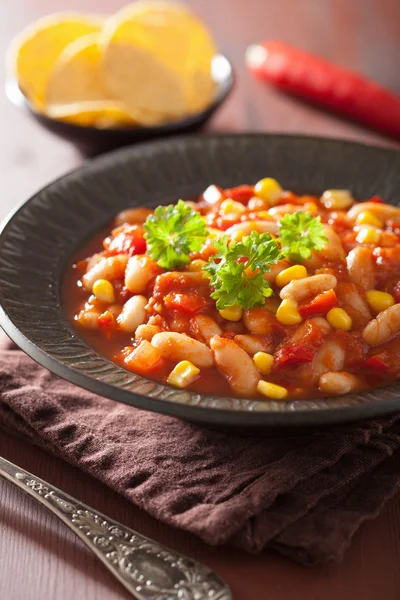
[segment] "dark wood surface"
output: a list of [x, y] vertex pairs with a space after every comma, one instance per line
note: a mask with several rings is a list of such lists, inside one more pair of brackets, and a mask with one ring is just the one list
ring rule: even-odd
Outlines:
[[[394, 146], [392, 142], [378, 135], [275, 93], [249, 77], [244, 66], [243, 55], [247, 44], [269, 38], [279, 38], [302, 46], [364, 73], [399, 92], [398, 59], [400, 48], [400, 5], [396, 0], [226, 0], [190, 0], [189, 4], [209, 23], [222, 49], [234, 63], [238, 80], [234, 94], [208, 127], [213, 131], [280, 131], [335, 136]], [[232, 587], [235, 600], [346, 600], [362, 598], [366, 600], [397, 600], [400, 596], [400, 496], [393, 500], [376, 519], [365, 524], [357, 534], [342, 564], [312, 569], [303, 568], [268, 552], [253, 557], [232, 549], [207, 547], [191, 536], [164, 526], [145, 515], [109, 489], [58, 459], [7, 434], [0, 433], [0, 454], [98, 509], [157, 540], [205, 562], [220, 573]], [[76, 598], [90, 600], [115, 600], [129, 597], [63, 525], [10, 484], [0, 481], [0, 600], [72, 600]], [[83, 158], [73, 147], [45, 132], [28, 117], [9, 104], [4, 95], [0, 95], [0, 218], [41, 186], [82, 162]], [[120, 0], [8, 0], [0, 3], [0, 57], [4, 54], [10, 39], [27, 24], [41, 15], [58, 10], [85, 9], [89, 11], [111, 12], [123, 4]], [[4, 76], [3, 60], [0, 60], [0, 75]]]

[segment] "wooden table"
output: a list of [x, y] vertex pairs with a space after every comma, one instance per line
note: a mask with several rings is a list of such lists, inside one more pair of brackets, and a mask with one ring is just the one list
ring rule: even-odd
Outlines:
[[[252, 80], [244, 67], [243, 54], [247, 44], [269, 38], [280, 38], [302, 46], [363, 72], [399, 92], [398, 59], [400, 48], [400, 6], [396, 0], [227, 0], [190, 0], [189, 4], [210, 24], [222, 49], [234, 63], [238, 79], [235, 92], [210, 125], [209, 130], [242, 131], [248, 130], [297, 132], [343, 137], [381, 144], [395, 145], [382, 137], [281, 96]], [[268, 552], [253, 557], [236, 550], [207, 547], [191, 536], [161, 525], [95, 480], [57, 459], [8, 435], [0, 434], [0, 453], [4, 456], [100, 510], [149, 536], [207, 563], [227, 580], [232, 588], [235, 600], [347, 600], [359, 598], [366, 600], [397, 600], [400, 596], [400, 497], [392, 501], [376, 519], [363, 526], [357, 535], [342, 564], [313, 569], [303, 568]], [[68, 600], [84, 598], [88, 600], [116, 600], [130, 597], [104, 570], [76, 538], [43, 509], [8, 484], [0, 481], [0, 599], [5, 600]], [[0, 218], [44, 184], [77, 165], [84, 160], [73, 147], [49, 134], [0, 96], [0, 108], [2, 140], [0, 146]], [[10, 38], [31, 21], [48, 12], [85, 8], [89, 11], [111, 12], [123, 4], [119, 0], [10, 0], [0, 4], [0, 53], [2, 57]]]

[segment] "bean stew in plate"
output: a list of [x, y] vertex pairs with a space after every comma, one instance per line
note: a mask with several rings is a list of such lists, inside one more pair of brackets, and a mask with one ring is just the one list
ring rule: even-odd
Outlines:
[[285, 191], [275, 179], [265, 178], [257, 183], [224, 190], [212, 184], [196, 201], [182, 200], [171, 206], [128, 209], [118, 215], [110, 231], [100, 233], [80, 251], [80, 259], [70, 266], [64, 284], [64, 308], [82, 337], [109, 359], [145, 377], [202, 393], [249, 398], [296, 399], [341, 395], [379, 386], [400, 378], [400, 208], [386, 203], [378, 196], [357, 203], [348, 190], [327, 190], [319, 197]]

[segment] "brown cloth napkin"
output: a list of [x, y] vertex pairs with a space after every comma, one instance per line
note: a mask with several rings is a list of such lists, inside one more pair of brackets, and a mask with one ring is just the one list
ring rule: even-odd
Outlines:
[[340, 560], [354, 533], [365, 520], [374, 517], [400, 488], [400, 415], [300, 436], [274, 438], [231, 435], [206, 429], [173, 418], [134, 409], [82, 390], [58, 378], [36, 364], [2, 336], [0, 342], [0, 424], [8, 429], [18, 431], [99, 479], [159, 520], [195, 534], [210, 544], [234, 544], [252, 552], [258, 552], [266, 547], [273, 548], [301, 563], [312, 564]]

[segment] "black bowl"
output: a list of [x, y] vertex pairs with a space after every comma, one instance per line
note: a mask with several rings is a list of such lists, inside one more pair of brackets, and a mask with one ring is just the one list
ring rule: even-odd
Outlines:
[[87, 345], [71, 327], [62, 309], [60, 291], [63, 275], [71, 257], [81, 245], [119, 211], [129, 206], [171, 202], [180, 197], [189, 198], [201, 193], [211, 182], [224, 187], [253, 182], [267, 175], [275, 176], [285, 188], [300, 192], [318, 193], [327, 188], [350, 188], [359, 199], [381, 194], [388, 202], [399, 204], [400, 174], [400, 153], [343, 141], [295, 136], [255, 135], [194, 136], [157, 142], [118, 151], [96, 159], [51, 184], [22, 205], [3, 225], [0, 237], [0, 324], [9, 336], [31, 357], [61, 377], [104, 396], [141, 408], [173, 415], [206, 424], [256, 429], [324, 425], [356, 420], [400, 411], [400, 381], [384, 387], [341, 397], [282, 402], [207, 396], [157, 383], [127, 371], [108, 360]]
[[191, 133], [200, 129], [221, 105], [228, 96], [234, 85], [234, 75], [232, 65], [226, 57], [220, 54], [214, 57], [212, 65], [212, 76], [217, 85], [212, 103], [202, 112], [185, 118], [179, 121], [148, 127], [135, 126], [120, 128], [100, 128], [77, 125], [50, 118], [36, 111], [34, 107], [20, 89], [16, 80], [10, 77], [6, 81], [6, 95], [13, 104], [25, 110], [43, 126], [53, 133], [75, 144], [86, 154], [94, 155], [138, 142], [184, 133]]

